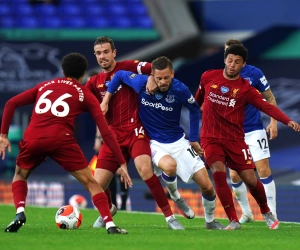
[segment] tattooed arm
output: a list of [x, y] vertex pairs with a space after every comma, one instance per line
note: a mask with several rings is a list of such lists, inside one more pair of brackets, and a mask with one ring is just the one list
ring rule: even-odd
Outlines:
[[[271, 140], [277, 137], [278, 133], [277, 122], [274, 118], [270, 117], [270, 123], [266, 128], [267, 133], [271, 134], [269, 139]], [[276, 100], [270, 88], [269, 87], [266, 91], [262, 92], [262, 94], [268, 103], [273, 104], [271, 105], [277, 106]]]

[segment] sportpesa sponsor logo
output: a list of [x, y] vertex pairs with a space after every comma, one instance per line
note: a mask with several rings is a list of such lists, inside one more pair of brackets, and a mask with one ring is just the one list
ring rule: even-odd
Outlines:
[[207, 98], [212, 102], [226, 106], [233, 107], [235, 106], [236, 100], [234, 99], [230, 99], [230, 98], [215, 94], [215, 93], [210, 92]]
[[160, 109], [166, 111], [173, 111], [173, 108], [171, 107], [167, 107], [163, 106], [161, 103], [155, 103], [147, 101], [143, 98], [142, 97], [141, 104], [143, 104], [145, 106], [154, 107], [152, 108]]

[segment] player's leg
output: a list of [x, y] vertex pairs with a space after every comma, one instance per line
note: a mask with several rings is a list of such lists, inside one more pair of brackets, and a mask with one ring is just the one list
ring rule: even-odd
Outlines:
[[[20, 227], [24, 225], [26, 221], [25, 210], [27, 193], [28, 191], [27, 180], [30, 174], [45, 158], [43, 155], [44, 153], [45, 146], [40, 147], [39, 140], [34, 140], [28, 141], [22, 140], [19, 144], [20, 151], [17, 157], [15, 172], [12, 183], [12, 188], [13, 198], [16, 210], [16, 216], [14, 220], [6, 227], [5, 232], [17, 232]], [[42, 141], [47, 145], [47, 140]]]
[[263, 184], [266, 193], [268, 205], [273, 215], [277, 218], [276, 205], [276, 190], [275, 183], [272, 176], [270, 167], [269, 166], [269, 159], [264, 159], [260, 160], [255, 162], [255, 163], [260, 180]]
[[[105, 192], [111, 216], [113, 216], [117, 213], [117, 209], [116, 204], [112, 204], [112, 201], [109, 188], [108, 187], [110, 183], [111, 179], [112, 180], [114, 176], [114, 170], [115, 172], [119, 166], [117, 162], [111, 161], [107, 161], [100, 159], [98, 159], [97, 164], [97, 166], [94, 173], [94, 178], [99, 185], [105, 190]], [[93, 228], [100, 228], [105, 227], [105, 222], [103, 219], [102, 213], [96, 220], [93, 225]], [[112, 169], [113, 173], [111, 170]]]
[[[263, 185], [260, 180], [259, 181], [256, 177], [253, 169], [246, 169], [238, 173], [247, 186], [251, 194], [255, 199], [260, 208], [260, 210], [266, 222], [267, 226], [271, 229], [277, 229], [279, 225], [279, 223], [277, 219], [273, 216], [269, 208], [267, 203], [267, 199]], [[244, 166], [247, 167], [249, 166]]]
[[209, 177], [208, 173], [203, 164], [202, 167], [193, 175], [193, 179], [200, 189], [202, 193], [202, 204], [204, 208], [205, 226], [208, 229], [218, 229], [222, 230], [226, 227], [216, 221], [215, 220], [214, 214], [216, 205], [216, 194], [211, 181]]
[[28, 192], [27, 179], [28, 178], [30, 174], [30, 170], [20, 168], [19, 166], [16, 166], [15, 172], [12, 183], [12, 188], [13, 198], [16, 210], [16, 216], [14, 220], [5, 228], [5, 232], [17, 232], [21, 226], [23, 226], [26, 222], [25, 210], [27, 193]]
[[150, 155], [150, 150], [149, 143], [143, 140], [137, 140], [132, 148], [131, 154], [134, 159], [135, 167], [136, 165], [137, 170], [141, 177], [148, 187], [153, 197], [165, 216], [167, 222], [170, 229], [177, 230], [184, 230], [184, 228], [177, 220], [174, 216], [166, 196], [162, 186], [157, 176], [153, 172], [151, 160]]
[[263, 184], [265, 189], [268, 204], [271, 211], [274, 216], [277, 217], [276, 210], [276, 190], [275, 183], [272, 176], [271, 171], [269, 164], [270, 153], [267, 135], [266, 131], [264, 129], [260, 130], [256, 130], [245, 134], [245, 140], [249, 148], [259, 176], [260, 180]]
[[246, 186], [239, 176], [237, 172], [229, 168], [229, 172], [232, 185], [232, 189], [236, 199], [238, 202], [242, 210], [242, 215], [239, 221], [241, 223], [253, 222], [253, 216], [249, 203], [247, 193], [247, 188]]
[[[154, 168], [156, 175], [161, 175], [162, 180], [166, 185], [171, 198], [175, 203], [182, 215], [189, 219], [195, 218], [195, 213], [191, 208], [181, 196], [178, 190], [177, 185], [177, 163], [173, 156], [173, 152], [181, 153], [186, 146], [185, 141], [183, 143], [177, 142], [166, 144], [162, 144], [156, 141], [151, 140], [150, 147], [151, 145], [151, 151], [156, 153], [151, 157], [154, 164]], [[191, 175], [187, 178], [191, 178], [192, 174]], [[176, 158], [176, 154], [174, 153], [174, 154]], [[172, 152], [172, 156], [170, 155]]]
[[226, 153], [225, 151], [224, 144], [220, 140], [216, 140], [211, 138], [207, 139], [208, 138], [201, 138], [201, 145], [205, 152], [204, 156], [205, 156], [206, 163], [209, 168], [212, 172], [215, 185], [216, 192], [219, 199], [230, 222], [230, 225], [225, 229], [232, 230], [238, 229], [241, 227], [237, 217], [236, 211], [234, 205], [232, 194], [231, 190], [227, 182], [226, 170], [225, 163], [225, 157]]
[[89, 168], [90, 167], [86, 167], [86, 168], [74, 171], [75, 172], [70, 172], [90, 193], [92, 197], [92, 200], [95, 206], [98, 210], [101, 215], [106, 226], [106, 228], [109, 234], [126, 234], [127, 232], [126, 230], [118, 228], [114, 223], [112, 219], [112, 218], [108, 204], [108, 201], [106, 195], [101, 187], [96, 181], [93, 177]]

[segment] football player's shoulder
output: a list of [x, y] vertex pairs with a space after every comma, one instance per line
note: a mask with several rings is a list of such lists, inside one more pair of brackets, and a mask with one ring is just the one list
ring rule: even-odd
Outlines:
[[205, 84], [217, 78], [223, 77], [223, 69], [221, 70], [208, 70], [203, 73], [201, 77], [201, 83], [204, 84]]
[[175, 78], [173, 78], [172, 81], [172, 87], [173, 89], [177, 89], [179, 91], [183, 90], [188, 88], [184, 83], [179, 80]]
[[208, 70], [204, 72], [202, 76], [207, 77], [213, 77], [219, 75], [221, 72], [223, 75], [223, 69], [219, 69], [215, 70], [217, 69], [211, 69], [213, 70]]
[[96, 82], [96, 80], [101, 73], [101, 72], [97, 74], [91, 77], [90, 77], [89, 81], [94, 82]]
[[246, 64], [242, 71], [242, 74], [248, 76], [252, 76], [261, 75], [263, 74], [261, 70], [258, 68], [252, 65], [250, 65]]

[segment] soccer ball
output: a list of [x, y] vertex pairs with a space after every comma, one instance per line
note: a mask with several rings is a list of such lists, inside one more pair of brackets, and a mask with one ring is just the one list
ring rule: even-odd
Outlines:
[[55, 217], [56, 225], [61, 229], [76, 229], [80, 227], [82, 222], [82, 215], [78, 208], [74, 207], [70, 205], [68, 205], [61, 207], [56, 213]]
[[80, 209], [86, 208], [87, 204], [87, 201], [84, 196], [76, 194], [71, 197], [70, 196], [69, 203], [70, 205], [76, 207]]

